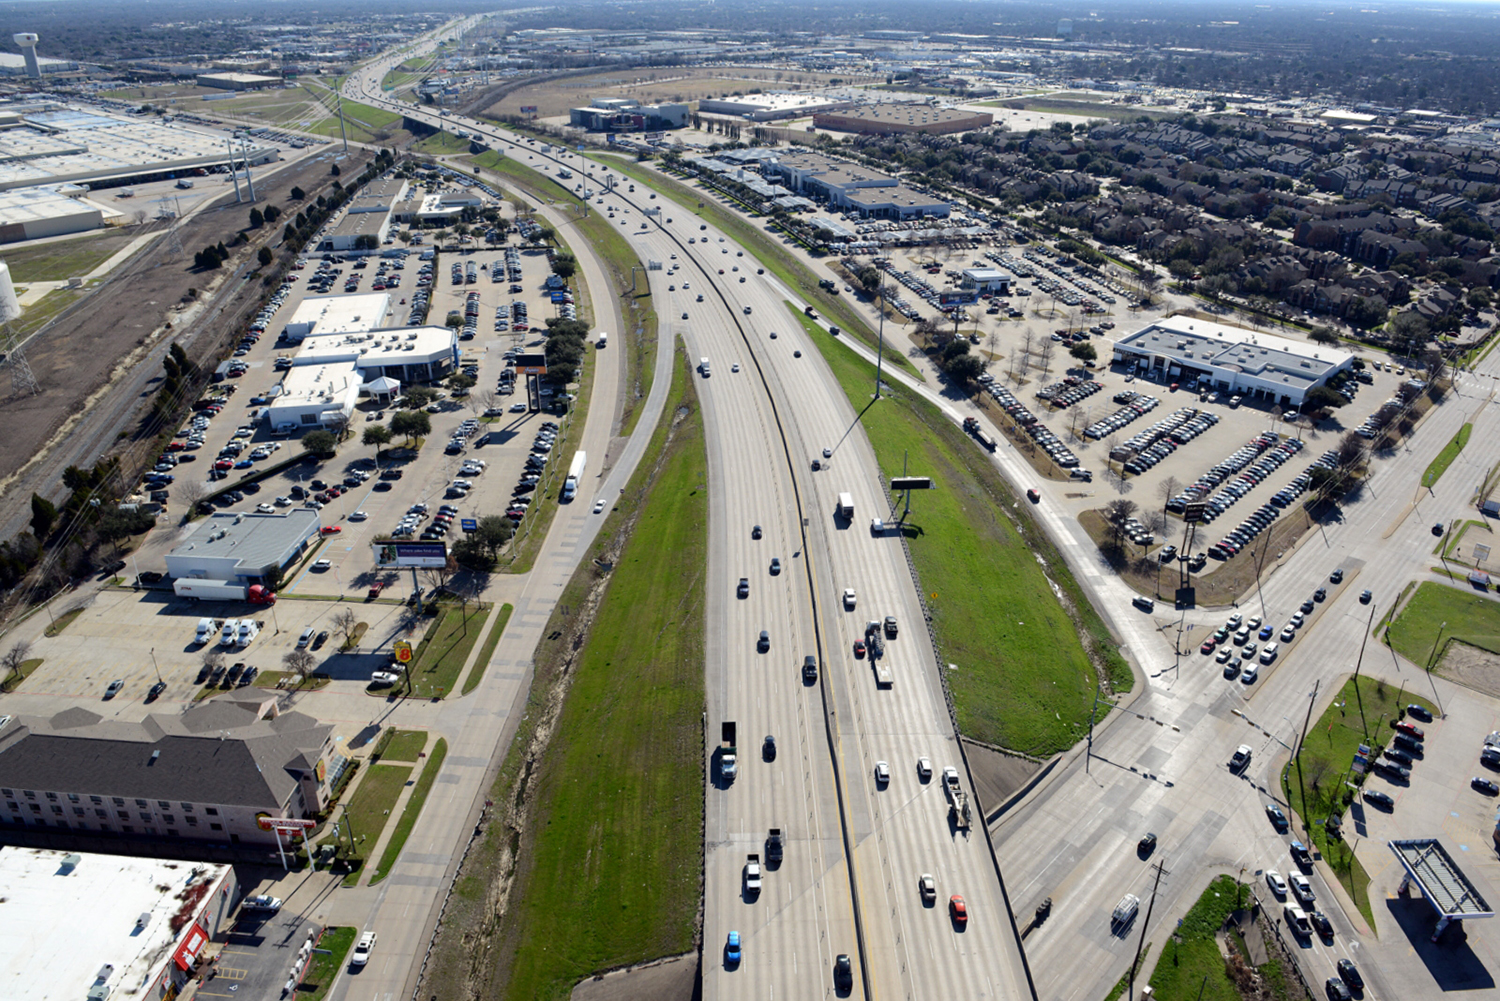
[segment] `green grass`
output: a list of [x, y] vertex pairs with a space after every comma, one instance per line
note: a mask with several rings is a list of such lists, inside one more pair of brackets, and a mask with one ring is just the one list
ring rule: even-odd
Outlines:
[[481, 682], [494, 651], [515, 607], [507, 603], [502, 606], [489, 634], [485, 639], [478, 656], [463, 684], [461, 695], [468, 695]]
[[81, 297], [84, 293], [77, 290], [59, 288], [46, 293], [42, 298], [30, 306], [25, 308], [20, 318], [11, 323], [11, 332], [16, 338], [24, 337], [40, 329]]
[[1433, 487], [1467, 444], [1473, 427], [1472, 423], [1465, 423], [1427, 468], [1422, 478], [1422, 485], [1429, 488]]
[[[1226, 964], [1215, 939], [1215, 934], [1229, 914], [1238, 908], [1239, 900], [1248, 900], [1248, 893], [1240, 897], [1235, 879], [1229, 876], [1220, 876], [1214, 879], [1182, 921], [1174, 936], [1165, 942], [1150, 979], [1150, 984], [1160, 1001], [1194, 1001], [1201, 996], [1204, 1001], [1241, 1001], [1241, 995], [1228, 974]], [[1137, 990], [1143, 985], [1143, 979], [1137, 971]]]
[[17, 670], [9, 674], [0, 685], [0, 692], [7, 693], [14, 691], [43, 663], [44, 658], [31, 658], [23, 661], [19, 664]]
[[453, 133], [441, 131], [412, 144], [411, 149], [416, 152], [434, 155], [455, 154], [467, 152], [470, 146], [469, 140], [459, 138]]
[[1467, 531], [1471, 528], [1494, 534], [1488, 523], [1469, 519], [1458, 523], [1457, 528], [1446, 533], [1446, 543], [1440, 540], [1433, 549], [1433, 554], [1451, 558]]
[[[702, 582], [707, 540], [707, 468], [701, 419], [680, 352], [674, 368], [672, 399], [692, 408], [679, 424], [605, 592], [587, 643], [575, 663], [572, 685], [554, 733], [532, 779], [537, 797], [530, 843], [521, 846], [521, 864], [500, 938], [515, 942], [504, 961], [509, 973], [503, 997], [523, 999], [565, 999], [578, 981], [598, 971], [687, 951], [694, 944], [703, 852], [702, 740], [704, 611]], [[659, 428], [633, 485], [637, 489], [662, 447], [665, 428]]]
[[437, 742], [382, 853], [380, 861], [370, 880], [370, 886], [382, 881], [391, 871], [423, 808], [427, 797], [444, 761], [447, 750], [447, 742], [441, 737]]
[[1327, 710], [1309, 726], [1299, 753], [1301, 780], [1295, 763], [1284, 772], [1283, 791], [1290, 810], [1303, 820], [1293, 826], [1292, 836], [1313, 842], [1372, 928], [1375, 922], [1368, 892], [1369, 877], [1346, 841], [1332, 841], [1322, 823], [1332, 813], [1342, 814], [1355, 793], [1345, 782], [1361, 778], [1349, 770], [1358, 745], [1366, 743], [1377, 751], [1389, 743], [1399, 708], [1414, 702], [1432, 709], [1430, 701], [1376, 679], [1363, 677], [1347, 681]]
[[[341, 837], [346, 844], [352, 829], [355, 846], [354, 856], [367, 859], [369, 849], [376, 844], [385, 825], [389, 819], [388, 815], [414, 769], [408, 765], [375, 764], [365, 769], [348, 805], [347, 811], [338, 821], [342, 829]], [[345, 885], [354, 885], [358, 877], [357, 870], [345, 879]]]
[[307, 971], [295, 991], [296, 1001], [321, 1001], [343, 968], [350, 950], [356, 940], [359, 929], [347, 926], [329, 926], [316, 943], [316, 949], [326, 950], [327, 954], [313, 952]]
[[102, 233], [71, 240], [55, 242], [6, 253], [6, 260], [14, 283], [20, 284], [38, 281], [61, 281], [86, 275], [127, 244], [132, 237], [122, 233]]
[[82, 614], [83, 608], [75, 608], [55, 617], [44, 631], [44, 635], [49, 638], [57, 637], [74, 621]]
[[1419, 584], [1415, 593], [1384, 634], [1385, 642], [1413, 663], [1423, 667], [1440, 661], [1447, 644], [1455, 640], [1494, 653], [1500, 653], [1500, 605], [1480, 594], [1428, 581]]
[[416, 697], [442, 697], [452, 692], [458, 676], [474, 644], [478, 640], [485, 617], [483, 609], [470, 604], [465, 608], [442, 602], [439, 615], [429, 626], [423, 639], [416, 649], [411, 666], [412, 695]]
[[[1106, 668], [1115, 691], [1128, 691], [1134, 679], [1102, 623], [1055, 552], [980, 448], [927, 402], [898, 390], [860, 416], [885, 476], [901, 475], [903, 461], [909, 460], [912, 474], [933, 477], [938, 488], [915, 495], [906, 536], [928, 605], [942, 664], [957, 664], [946, 676], [957, 707], [960, 726], [965, 736], [1043, 757], [1076, 744], [1087, 725], [1097, 683], [1096, 671], [1078, 636], [1082, 630]], [[820, 332], [789, 304], [829, 363], [857, 412], [868, 404], [874, 385], [874, 368]], [[1068, 598], [1077, 622], [1054, 596], [1049, 575]]]
[[381, 750], [380, 759], [383, 763], [398, 762], [418, 762], [420, 753], [425, 749], [429, 737], [427, 731], [413, 730], [387, 731], [392, 735]]

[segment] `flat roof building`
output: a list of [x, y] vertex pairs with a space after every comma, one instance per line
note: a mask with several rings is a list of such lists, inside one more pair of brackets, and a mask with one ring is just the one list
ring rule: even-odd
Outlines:
[[175, 547], [166, 557], [167, 572], [171, 577], [223, 581], [241, 584], [263, 583], [272, 570], [286, 567], [302, 553], [321, 528], [321, 518], [317, 511], [306, 508], [292, 508], [272, 514], [253, 512], [220, 512], [196, 523], [194, 533]]
[[4, 886], [5, 907], [0, 907], [0, 991], [9, 998], [57, 1001], [111, 996], [153, 999], [175, 996], [187, 986], [205, 944], [228, 935], [240, 888], [232, 865], [6, 846], [0, 849], [0, 886]]
[[894, 177], [866, 167], [810, 152], [797, 151], [762, 162], [762, 171], [767, 177], [780, 179], [795, 193], [870, 217], [904, 219], [926, 216], [947, 216], [952, 209], [948, 202], [928, 196], [907, 187]]
[[191, 705], [180, 713], [152, 714], [137, 722], [125, 722], [76, 706], [48, 717], [0, 716], [0, 831], [12, 826], [33, 833], [77, 833], [121, 839], [145, 854], [157, 854], [162, 844], [176, 839], [275, 847], [277, 835], [261, 827], [260, 817], [304, 819], [323, 810], [349, 762], [336, 752], [331, 726], [299, 712], [280, 712], [274, 692], [232, 691]]
[[403, 384], [438, 381], [450, 373], [457, 363], [458, 347], [455, 331], [450, 327], [429, 325], [422, 327], [383, 328], [359, 332], [316, 334], [305, 340], [302, 348], [294, 358], [290, 375], [305, 367], [320, 367], [332, 372], [345, 365], [355, 373], [357, 381], [362, 384], [383, 377], [395, 378]]
[[23, 188], [0, 192], [0, 244], [93, 230], [104, 224], [104, 213], [100, 207], [81, 196], [62, 192], [55, 188]]
[[282, 81], [280, 77], [268, 76], [242, 72], [220, 72], [196, 75], [195, 81], [198, 86], [237, 91], [252, 90], [281, 85]]
[[390, 308], [390, 294], [385, 292], [369, 292], [304, 299], [298, 306], [284, 328], [285, 338], [296, 342], [314, 334], [365, 333], [382, 325]]
[[325, 428], [349, 422], [365, 381], [354, 363], [346, 360], [325, 364], [312, 360], [298, 366], [294, 357], [294, 366], [286, 372], [280, 384], [281, 391], [265, 409], [265, 420], [274, 433], [291, 433], [299, 430]]
[[857, 107], [839, 111], [822, 112], [814, 115], [813, 123], [816, 128], [870, 135], [920, 133], [940, 135], [964, 132], [986, 127], [993, 123], [993, 115], [952, 108], [937, 107], [923, 103], [888, 103]]
[[631, 98], [598, 98], [586, 107], [571, 108], [569, 113], [570, 125], [592, 131], [646, 131], [682, 128], [689, 122], [690, 110], [686, 103], [667, 103], [644, 105]]
[[1181, 316], [1162, 319], [1115, 342], [1114, 362], [1157, 372], [1173, 381], [1196, 379], [1209, 384], [1215, 389], [1288, 407], [1301, 407], [1312, 388], [1325, 384], [1336, 372], [1352, 368], [1352, 354], [1334, 348], [1286, 339], [1273, 335]]
[[804, 94], [765, 94], [723, 99], [704, 99], [699, 101], [698, 112], [702, 114], [719, 114], [759, 121], [801, 117], [848, 108], [853, 103], [846, 99], [837, 99]]

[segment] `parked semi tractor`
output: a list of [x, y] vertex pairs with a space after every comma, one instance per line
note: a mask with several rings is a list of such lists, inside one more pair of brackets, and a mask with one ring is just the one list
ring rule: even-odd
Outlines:
[[576, 495], [579, 483], [586, 466], [586, 451], [580, 450], [574, 456], [562, 489], [561, 499], [566, 502], [573, 500]]
[[179, 578], [174, 581], [174, 590], [177, 596], [197, 600], [218, 600], [245, 601], [251, 604], [264, 605], [273, 605], [277, 599], [275, 593], [261, 585], [246, 585], [217, 580]]
[[726, 783], [733, 781], [737, 774], [737, 754], [736, 741], [737, 725], [735, 721], [723, 721], [721, 725], [721, 742], [719, 747], [721, 776]]

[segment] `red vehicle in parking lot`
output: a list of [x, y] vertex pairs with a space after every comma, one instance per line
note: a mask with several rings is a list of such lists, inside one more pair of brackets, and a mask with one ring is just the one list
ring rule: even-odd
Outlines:
[[386, 585], [384, 581], [376, 581], [369, 589], [366, 598], [372, 600], [379, 597]]
[[1213, 652], [1216, 645], [1214, 640], [1210, 639], [1205, 641], [1200, 648], [1200, 653], [1207, 655]]
[[1405, 733], [1418, 740], [1425, 740], [1425, 734], [1423, 730], [1408, 721], [1403, 720], [1395, 723], [1395, 728], [1399, 731]]
[[333, 525], [324, 526], [319, 530], [323, 536], [341, 533], [342, 529], [341, 526]]

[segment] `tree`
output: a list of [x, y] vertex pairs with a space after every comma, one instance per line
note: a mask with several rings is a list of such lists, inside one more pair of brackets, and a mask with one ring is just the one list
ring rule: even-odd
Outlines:
[[449, 583], [459, 568], [454, 558], [450, 552], [447, 563], [440, 567], [427, 567], [422, 569], [421, 574], [423, 579], [428, 585], [428, 589], [435, 592], [446, 591]]
[[1393, 349], [1404, 354], [1411, 354], [1430, 338], [1430, 330], [1426, 319], [1419, 314], [1412, 312], [1403, 312], [1396, 315], [1389, 324], [1389, 328]]
[[259, 228], [265, 224], [265, 217], [259, 208], [252, 207], [249, 213], [249, 223], [251, 228]]
[[332, 623], [344, 638], [343, 647], [347, 649], [350, 645], [358, 623], [356, 613], [350, 608], [346, 607], [341, 609], [332, 616]]
[[32, 644], [26, 640], [18, 640], [0, 659], [0, 682], [4, 682], [21, 670], [23, 664], [29, 657]]
[[950, 378], [962, 384], [968, 383], [977, 379], [984, 371], [984, 362], [977, 355], [962, 353], [952, 359], [946, 367], [946, 371]]
[[1126, 524], [1134, 515], [1137, 509], [1136, 503], [1126, 498], [1117, 498], [1110, 501], [1105, 505], [1104, 512], [1106, 522], [1113, 531], [1115, 544], [1118, 546], [1125, 529]]
[[290, 191], [290, 196], [293, 200], [300, 201], [304, 200], [306, 196], [305, 192], [299, 186], [293, 186]]
[[318, 659], [309, 651], [305, 649], [294, 649], [285, 654], [282, 659], [284, 664], [288, 671], [297, 677], [299, 685], [312, 673]]
[[531, 237], [532, 241], [538, 243], [551, 243], [555, 238], [556, 234], [553, 228], [543, 226], [534, 231]]
[[390, 428], [393, 434], [404, 436], [408, 445], [413, 444], [416, 439], [425, 437], [431, 433], [431, 421], [429, 416], [424, 410], [406, 410], [395, 413], [390, 422]]
[[306, 451], [317, 455], [326, 456], [333, 454], [336, 448], [337, 441], [333, 433], [325, 430], [316, 430], [303, 435], [302, 444]]
[[336, 177], [341, 176], [341, 171], [338, 165], [336, 163], [331, 165], [330, 172], [331, 176]]
[[377, 452], [384, 446], [390, 443], [394, 436], [390, 428], [380, 424], [367, 424], [362, 433], [362, 444], [375, 447]]
[[1070, 355], [1086, 365], [1090, 365], [1097, 360], [1097, 351], [1094, 345], [1088, 342], [1080, 342], [1074, 344], [1069, 350]]
[[1344, 406], [1349, 401], [1341, 394], [1325, 386], [1316, 386], [1306, 394], [1303, 407], [1305, 411], [1310, 412], [1322, 409], [1331, 409]]
[[177, 497], [186, 506], [188, 513], [207, 495], [207, 486], [203, 481], [195, 479], [189, 479], [177, 485], [176, 490]]
[[552, 271], [565, 280], [571, 278], [577, 271], [577, 260], [572, 254], [559, 253], [553, 256]]
[[266, 267], [272, 264], [274, 257], [273, 253], [268, 247], [262, 246], [258, 252], [257, 259], [261, 267]]
[[348, 436], [350, 425], [350, 421], [348, 417], [340, 413], [327, 418], [326, 428], [334, 437], [336, 443], [345, 440]]
[[225, 658], [223, 651], [216, 646], [211, 646], [204, 649], [201, 656], [202, 665], [210, 671], [221, 667]]
[[475, 530], [471, 537], [477, 541], [489, 555], [492, 560], [496, 558], [501, 550], [514, 534], [514, 525], [511, 520], [502, 516], [491, 515], [480, 518]]
[[453, 390], [463, 390], [472, 388], [477, 382], [477, 379], [473, 376], [460, 371], [450, 375], [447, 381], [448, 386]]
[[1340, 440], [1336, 449], [1336, 460], [1339, 468], [1352, 469], [1362, 465], [1368, 453], [1366, 441], [1352, 431], [1345, 434]]
[[1339, 338], [1337, 333], [1332, 327], [1320, 324], [1313, 327], [1309, 332], [1309, 339], [1316, 343], [1334, 345], [1339, 343]]
[[58, 512], [56, 507], [53, 503], [37, 494], [33, 493], [31, 501], [31, 527], [33, 535], [39, 540], [45, 541], [49, 535], [58, 518]]
[[405, 391], [404, 398], [406, 407], [413, 409], [421, 409], [435, 401], [439, 395], [436, 390], [428, 386], [412, 386]]
[[1162, 498], [1164, 510], [1167, 502], [1179, 493], [1181, 484], [1175, 476], [1169, 475], [1159, 483], [1158, 490]]

